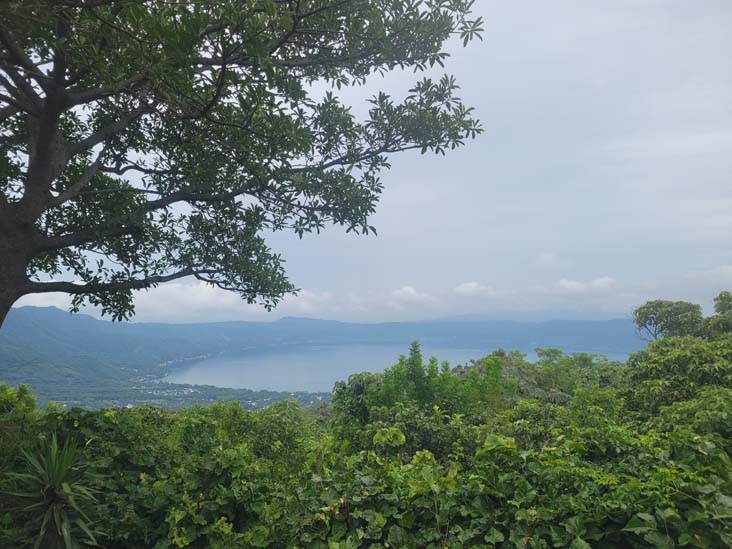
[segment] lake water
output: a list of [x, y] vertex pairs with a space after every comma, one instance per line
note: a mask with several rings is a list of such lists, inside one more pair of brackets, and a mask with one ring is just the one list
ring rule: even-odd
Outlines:
[[[346, 380], [350, 374], [367, 371], [379, 372], [396, 363], [401, 354], [407, 354], [408, 347], [393, 345], [313, 346], [278, 347], [273, 349], [254, 349], [236, 354], [219, 356], [175, 367], [164, 380], [166, 382], [234, 388], [245, 388], [259, 390], [325, 392], [331, 391], [336, 381]], [[422, 350], [424, 357], [436, 356], [440, 361], [447, 360], [453, 366], [466, 363], [471, 359], [483, 357], [490, 353], [492, 349], [477, 349], [434, 347], [424, 346]], [[537, 358], [533, 351], [522, 351], [527, 353], [527, 359], [532, 361]], [[616, 355], [608, 357], [615, 360], [625, 360], [625, 355]]]
[[[166, 382], [234, 388], [245, 388], [259, 390], [325, 392], [331, 391], [335, 382], [339, 380], [346, 380], [350, 374], [367, 371], [379, 372], [396, 363], [400, 354], [407, 354], [408, 349], [402, 346], [351, 345], [347, 346], [315, 346], [279, 347], [271, 350], [257, 349], [233, 355], [223, 355], [176, 367], [164, 380]], [[435, 356], [441, 361], [446, 360], [453, 366], [487, 355], [489, 351], [476, 349], [435, 348], [422, 348], [424, 357]]]

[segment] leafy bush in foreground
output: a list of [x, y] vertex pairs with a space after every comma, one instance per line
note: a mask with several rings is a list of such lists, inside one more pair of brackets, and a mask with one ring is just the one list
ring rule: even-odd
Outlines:
[[91, 489], [85, 484], [93, 481], [94, 476], [89, 474], [84, 467], [78, 464], [78, 447], [68, 440], [60, 446], [54, 433], [50, 440], [36, 452], [23, 450], [25, 465], [23, 472], [8, 473], [7, 477], [14, 490], [5, 494], [21, 503], [15, 510], [16, 516], [23, 520], [23, 527], [19, 531], [19, 541], [32, 543], [34, 547], [75, 549], [81, 545], [97, 545], [94, 534], [89, 526], [89, 519], [86, 512], [96, 501]]
[[[259, 412], [247, 411], [232, 403], [168, 412], [153, 408], [29, 412], [24, 391], [2, 387], [2, 426], [33, 435], [7, 446], [5, 485], [11, 481], [34, 437], [58, 433], [59, 439], [79, 449], [79, 464], [102, 473], [78, 480], [98, 489], [98, 504], [84, 510], [100, 544], [107, 547], [284, 547], [336, 549], [390, 547], [464, 548], [510, 547], [720, 547], [732, 545], [732, 433], [728, 419], [732, 397], [729, 341], [671, 337], [632, 357], [625, 369], [596, 357], [542, 351], [535, 365], [514, 353], [497, 353], [456, 370], [422, 358], [418, 345], [384, 374], [359, 374], [336, 386], [332, 407], [306, 411], [283, 401]], [[0, 501], [0, 545], [22, 546], [21, 517], [14, 496]]]

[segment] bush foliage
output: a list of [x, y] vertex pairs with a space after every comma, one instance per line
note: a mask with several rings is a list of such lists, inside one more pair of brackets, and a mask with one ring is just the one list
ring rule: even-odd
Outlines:
[[152, 407], [90, 411], [79, 409], [38, 411], [25, 388], [0, 387], [1, 458], [4, 496], [0, 501], [0, 546], [32, 546], [39, 533], [26, 527], [37, 522], [38, 510], [22, 506], [18, 475], [33, 457], [39, 439], [76, 452], [73, 462], [55, 482], [73, 493], [94, 495], [95, 499], [76, 497], [60, 521], [69, 520], [70, 543], [91, 542], [92, 538], [72, 522], [80, 518], [99, 544], [106, 547], [274, 547], [339, 549], [389, 547], [467, 548], [510, 547], [719, 547], [732, 545], [732, 433], [729, 416], [732, 405], [732, 341], [675, 337], [659, 340], [631, 358], [626, 367], [586, 353], [567, 356], [556, 350], [540, 350], [533, 365], [518, 353], [498, 352], [458, 368], [423, 358], [418, 344], [383, 374], [358, 374], [336, 385], [331, 406], [303, 410], [294, 402], [280, 402], [260, 411], [247, 411], [237, 404], [223, 403], [171, 412]]

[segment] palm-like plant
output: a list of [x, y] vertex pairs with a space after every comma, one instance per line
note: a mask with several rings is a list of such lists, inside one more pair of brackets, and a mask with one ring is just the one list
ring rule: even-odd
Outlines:
[[15, 489], [7, 494], [17, 498], [22, 502], [19, 508], [20, 513], [27, 516], [27, 528], [31, 533], [29, 540], [35, 548], [64, 549], [76, 549], [84, 545], [98, 545], [84, 507], [97, 501], [92, 491], [85, 483], [94, 477], [79, 461], [78, 447], [67, 440], [60, 447], [55, 434], [36, 455], [24, 450], [26, 472], [7, 474]]

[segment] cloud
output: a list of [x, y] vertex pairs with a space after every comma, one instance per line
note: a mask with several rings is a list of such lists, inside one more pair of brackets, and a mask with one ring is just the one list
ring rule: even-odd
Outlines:
[[419, 292], [412, 286], [406, 285], [401, 288], [392, 292], [392, 296], [401, 303], [413, 303], [421, 304], [433, 302], [434, 298], [428, 294]]
[[[218, 289], [197, 281], [177, 281], [135, 294], [136, 315], [131, 320], [135, 322], [209, 322], [235, 320], [273, 321], [284, 316], [302, 316], [360, 322], [419, 320], [465, 315], [497, 319], [546, 318], [600, 318], [623, 317], [643, 302], [656, 298], [684, 300], [699, 303], [710, 313], [712, 299], [719, 291], [732, 288], [732, 263], [724, 263], [711, 268], [667, 274], [664, 279], [641, 284], [624, 278], [622, 286], [610, 275], [596, 277], [578, 276], [551, 280], [545, 272], [543, 284], [527, 284], [520, 280], [502, 285], [500, 292], [489, 285], [471, 279], [455, 286], [406, 284], [396, 289], [359, 288], [355, 291], [343, 291], [339, 289], [304, 289], [297, 295], [286, 295], [273, 311], [268, 312], [258, 304], [248, 304], [236, 294]], [[61, 293], [26, 296], [15, 305], [53, 306], [68, 310], [70, 298]], [[89, 307], [82, 312], [99, 317], [99, 310]]]
[[[420, 320], [466, 314], [489, 314], [493, 318], [511, 318], [529, 311], [533, 314], [542, 311], [583, 311], [596, 310], [603, 314], [619, 310], [620, 296], [611, 289], [615, 281], [607, 276], [584, 282], [564, 278], [554, 285], [522, 287], [518, 284], [498, 293], [493, 287], [474, 281], [464, 282], [454, 287], [432, 287], [427, 291], [419, 290], [413, 285], [405, 285], [395, 290], [383, 291], [363, 288], [360, 292], [343, 292], [328, 290], [302, 290], [296, 295], [287, 295], [271, 313], [259, 305], [246, 303], [237, 294], [209, 286], [202, 282], [175, 281], [146, 291], [135, 292], [135, 322], [210, 322], [235, 320], [272, 321], [285, 316], [302, 316], [350, 321], [377, 321]], [[16, 305], [55, 306], [68, 309], [69, 299], [63, 294], [27, 296]], [[99, 309], [87, 308], [82, 312], [99, 317]]]
[[474, 281], [469, 282], [465, 282], [456, 286], [453, 290], [456, 294], [467, 297], [491, 297], [496, 295], [495, 291], [492, 287], [483, 285]]
[[312, 315], [323, 314], [334, 300], [334, 296], [328, 292], [311, 292], [306, 290], [302, 290], [296, 295], [290, 295], [285, 297], [282, 306], [287, 310], [295, 314]]
[[[238, 320], [264, 321], [277, 319], [284, 316], [303, 316], [349, 320], [386, 320], [394, 313], [398, 313], [402, 318], [419, 319], [439, 311], [439, 300], [427, 293], [419, 291], [409, 284], [389, 292], [370, 290], [360, 292], [336, 293], [329, 291], [300, 290], [297, 295], [287, 294], [272, 312], [268, 312], [260, 305], [247, 303], [235, 293], [218, 289], [199, 281], [194, 282], [180, 281], [163, 284], [155, 288], [134, 292], [135, 314], [131, 320], [135, 322], [208, 322]], [[69, 309], [70, 298], [63, 293], [28, 295], [18, 301], [15, 306], [53, 306], [63, 309]], [[81, 312], [100, 317], [100, 309], [86, 306]]]
[[157, 321], [170, 322], [189, 321], [233, 320], [253, 316], [261, 316], [266, 313], [260, 307], [249, 305], [234, 293], [217, 289], [202, 282], [187, 283], [183, 282], [174, 282], [145, 291], [138, 292], [135, 297], [135, 321]]
[[317, 292], [302, 290], [296, 295], [286, 295], [273, 313], [269, 313], [260, 305], [247, 303], [234, 293], [217, 289], [202, 282], [190, 283], [174, 283], [162, 285], [155, 289], [139, 293], [136, 298], [136, 320], [181, 321], [202, 321], [246, 319], [273, 320], [282, 316], [318, 316], [327, 315], [335, 296], [328, 292]]
[[564, 278], [558, 281], [556, 286], [559, 290], [570, 293], [579, 293], [581, 294], [608, 290], [616, 284], [616, 280], [613, 278], [608, 276], [604, 276], [585, 282], [577, 281]]

